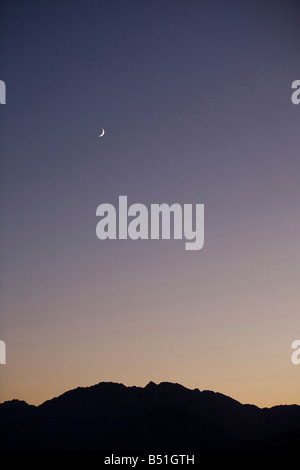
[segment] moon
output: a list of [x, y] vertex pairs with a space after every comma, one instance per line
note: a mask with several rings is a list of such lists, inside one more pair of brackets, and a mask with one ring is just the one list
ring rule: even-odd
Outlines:
[[100, 132], [99, 137], [103, 137], [105, 133], [105, 131], [102, 127], [101, 134]]

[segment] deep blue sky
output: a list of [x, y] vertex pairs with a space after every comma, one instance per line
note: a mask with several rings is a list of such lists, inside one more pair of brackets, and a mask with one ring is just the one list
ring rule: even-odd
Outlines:
[[[298, 282], [299, 276], [299, 108], [291, 104], [291, 82], [299, 78], [300, 10], [297, 1], [132, 1], [5, 1], [1, 2], [0, 39], [0, 73], [7, 86], [7, 105], [0, 107], [1, 143], [1, 292], [2, 296], [1, 337], [7, 344], [9, 362], [1, 371], [1, 396], [37, 402], [73, 386], [90, 384], [105, 379], [140, 385], [152, 380], [174, 380], [189, 386], [216, 389], [241, 399], [264, 404], [295, 401], [300, 392], [295, 369], [290, 364], [289, 349], [299, 324]], [[205, 248], [199, 252], [185, 253], [183, 241], [100, 242], [95, 236], [97, 206], [103, 202], [116, 203], [120, 194], [128, 195], [129, 203], [205, 203]], [[103, 139], [97, 138], [102, 126], [107, 131]], [[223, 351], [222, 360], [214, 347], [217, 343]], [[270, 344], [279, 346], [271, 352]]]

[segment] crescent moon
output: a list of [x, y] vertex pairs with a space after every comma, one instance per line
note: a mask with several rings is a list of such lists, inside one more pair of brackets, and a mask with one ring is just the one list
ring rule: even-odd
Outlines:
[[102, 130], [99, 136], [99, 137], [103, 137], [105, 133], [105, 131], [102, 127]]

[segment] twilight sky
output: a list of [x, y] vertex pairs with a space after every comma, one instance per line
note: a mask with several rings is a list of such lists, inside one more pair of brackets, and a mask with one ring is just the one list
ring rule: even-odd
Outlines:
[[[202, 1], [198, 0], [43, 0], [2, 0], [0, 10], [0, 78], [7, 86], [7, 104], [0, 107], [1, 155], [0, 223], [1, 289], [0, 338], [7, 346], [7, 365], [0, 365], [0, 401], [17, 398], [36, 404], [72, 388], [110, 380], [144, 387], [150, 380], [178, 382], [187, 387], [219, 391], [240, 401], [265, 406], [299, 402], [300, 367], [291, 363], [291, 342], [300, 338], [300, 302], [299, 291], [300, 265], [300, 174], [299, 137], [300, 107], [291, 103], [291, 83], [300, 77], [300, 9], [297, 0]], [[103, 202], [117, 204], [119, 195], [128, 195], [128, 203], [205, 203], [205, 245], [201, 251], [184, 251], [184, 240], [99, 240], [96, 236], [96, 207]], [[104, 138], [97, 138], [102, 126], [106, 131]]]

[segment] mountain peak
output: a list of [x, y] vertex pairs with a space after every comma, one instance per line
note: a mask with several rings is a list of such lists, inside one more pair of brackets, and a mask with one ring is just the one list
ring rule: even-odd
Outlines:
[[146, 385], [145, 389], [157, 387], [157, 383], [156, 385], [153, 381], [151, 381]]
[[13, 400], [8, 400], [3, 403], [2, 405], [8, 408], [10, 407], [15, 408], [26, 408], [34, 405], [30, 405], [25, 401], [24, 400], [12, 399]]

